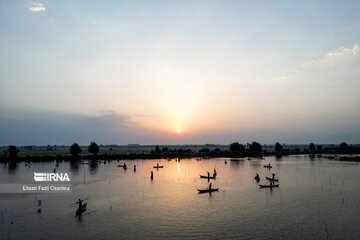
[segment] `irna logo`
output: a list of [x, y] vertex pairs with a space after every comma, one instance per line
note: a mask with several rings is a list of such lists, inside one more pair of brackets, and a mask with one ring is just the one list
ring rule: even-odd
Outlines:
[[55, 182], [59, 181], [63, 182], [65, 181], [69, 182], [70, 181], [69, 177], [67, 173], [38, 173], [34, 172], [34, 180], [38, 182], [48, 182], [55, 181]]

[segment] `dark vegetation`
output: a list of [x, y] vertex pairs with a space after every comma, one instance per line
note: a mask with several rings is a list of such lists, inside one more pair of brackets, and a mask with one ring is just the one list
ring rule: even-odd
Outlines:
[[16, 158], [17, 158], [17, 153], [19, 152], [19, 148], [18, 150], [17, 147], [13, 145], [10, 145], [8, 148], [9, 158], [13, 159]]
[[230, 152], [234, 152], [243, 153], [245, 152], [245, 148], [244, 145], [237, 143], [239, 142], [235, 142], [231, 144], [230, 143], [229, 150]]
[[[30, 154], [35, 151], [32, 147], [27, 146], [19, 148], [13, 145], [8, 146], [0, 157], [0, 162], [34, 161], [77, 161], [82, 159], [95, 160], [121, 160], [171, 158], [184, 158], [201, 157], [205, 158], [218, 157], [246, 157], [261, 158], [265, 156], [275, 155], [280, 158], [287, 155], [302, 154], [310, 154], [311, 156], [315, 154], [330, 154], [334, 159], [337, 154], [342, 155], [336, 159], [347, 161], [360, 161], [359, 157], [354, 157], [350, 154], [360, 154], [360, 145], [349, 145], [344, 142], [338, 145], [316, 145], [311, 142], [306, 149], [306, 146], [301, 149], [298, 147], [292, 147], [278, 142], [274, 145], [262, 145], [255, 141], [244, 145], [237, 142], [232, 143], [226, 148], [224, 144], [220, 147], [215, 147], [221, 145], [206, 145], [199, 149], [172, 146], [154, 146], [151, 151], [135, 152], [116, 152], [112, 149], [118, 145], [110, 145], [106, 147], [107, 151], [100, 151], [100, 148], [104, 149], [103, 145], [99, 145], [95, 142], [91, 142], [89, 146], [85, 147], [75, 143], [68, 147], [67, 153], [61, 153], [54, 155], [47, 154], [39, 155]], [[46, 146], [47, 151], [56, 151], [56, 147]], [[19, 156], [21, 151], [25, 151], [29, 154]], [[142, 148], [138, 144], [135, 148]]]
[[278, 154], [282, 152], [283, 148], [283, 147], [278, 141], [275, 145], [275, 152]]
[[93, 154], [96, 155], [99, 153], [99, 146], [95, 143], [97, 142], [91, 142], [88, 148], [88, 152]]
[[70, 149], [70, 153], [72, 157], [78, 157], [79, 155], [82, 151], [82, 150], [78, 144], [76, 143], [75, 143], [71, 145]]
[[313, 153], [314, 152], [316, 151], [316, 148], [314, 143], [310, 143], [309, 146], [309, 151]]

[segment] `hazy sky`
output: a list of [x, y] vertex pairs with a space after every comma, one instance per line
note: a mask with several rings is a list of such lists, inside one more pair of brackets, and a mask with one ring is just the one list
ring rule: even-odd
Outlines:
[[247, 142], [255, 140], [265, 143], [281, 142], [296, 143], [307, 143], [311, 141], [319, 143], [360, 142], [360, 1], [79, 1], [52, 0], [38, 1], [5, 0], [0, 2], [0, 145], [15, 144], [69, 144], [76, 141], [83, 144], [93, 140], [104, 144], [113, 143], [122, 144], [135, 143], [148, 144], [213, 143]]

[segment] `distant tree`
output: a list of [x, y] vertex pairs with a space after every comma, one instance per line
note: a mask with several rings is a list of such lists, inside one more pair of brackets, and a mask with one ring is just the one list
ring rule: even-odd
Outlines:
[[241, 144], [237, 143], [239, 142], [235, 142], [231, 144], [230, 143], [229, 150], [232, 152], [243, 152], [245, 151], [245, 147]]
[[315, 152], [316, 148], [315, 149], [315, 144], [314, 143], [310, 143], [309, 145], [309, 149], [311, 152]]
[[161, 151], [165, 153], [167, 153], [169, 151], [168, 147], [163, 147]]
[[99, 146], [95, 143], [97, 142], [91, 142], [88, 148], [88, 151], [93, 154], [96, 155], [99, 153]]
[[282, 152], [283, 147], [278, 141], [275, 145], [275, 151], [278, 153]]
[[20, 150], [15, 147], [17, 146], [11, 145], [8, 147], [8, 152], [10, 157], [12, 158], [16, 158], [17, 156], [17, 154]]
[[322, 145], [317, 145], [317, 150], [318, 152], [322, 152], [323, 148]]
[[199, 150], [199, 153], [209, 153], [210, 151], [210, 149], [208, 148], [203, 148]]
[[73, 143], [75, 144], [72, 144], [70, 148], [70, 152], [72, 156], [78, 156], [82, 151], [82, 150], [78, 144], [77, 143]]
[[216, 153], [220, 153], [221, 151], [221, 149], [217, 148], [215, 148], [214, 151]]
[[155, 148], [154, 152], [157, 153], [161, 153], [161, 150], [159, 146], [157, 146], [159, 145], [155, 146]]
[[339, 147], [340, 147], [340, 150], [344, 152], [348, 149], [348, 146], [346, 142], [342, 142]]
[[250, 146], [250, 150], [251, 152], [260, 153], [262, 152], [262, 145], [261, 147], [260, 143], [253, 141], [255, 142], [252, 142]]

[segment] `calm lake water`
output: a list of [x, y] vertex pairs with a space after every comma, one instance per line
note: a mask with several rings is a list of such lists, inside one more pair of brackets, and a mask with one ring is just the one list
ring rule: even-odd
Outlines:
[[[360, 164], [334, 161], [318, 158], [311, 159], [307, 156], [290, 156], [279, 159], [269, 156], [263, 160], [251, 160], [229, 161], [225, 166], [224, 159], [183, 159], [179, 162], [163, 160], [147, 160], [125, 161], [129, 168], [125, 171], [116, 165], [122, 162], [114, 162], [72, 165], [68, 162], [59, 163], [58, 171], [71, 173], [72, 193], [14, 194], [0, 194], [0, 239], [360, 239]], [[15, 168], [9, 168], [9, 164], [0, 164], [0, 184], [16, 182], [25, 183], [33, 179], [33, 172], [52, 172], [56, 163], [34, 163], [29, 167], [20, 162]], [[213, 187], [219, 187], [220, 191], [210, 194], [198, 194], [197, 188], [207, 188], [208, 184], [207, 180], [198, 178], [200, 174], [205, 175], [207, 170], [212, 172], [215, 166], [219, 177], [213, 183]], [[272, 189], [259, 189], [258, 184], [254, 179], [255, 173], [260, 173], [261, 183], [265, 183], [265, 176], [270, 176], [274, 172], [279, 178], [280, 187]], [[78, 199], [88, 197], [88, 209], [80, 219], [75, 217], [76, 205], [69, 206]], [[42, 214], [37, 214], [37, 202], [42, 199]], [[165, 167], [157, 171], [152, 168], [158, 162]], [[270, 162], [274, 166], [270, 171], [262, 166]], [[150, 173], [153, 169], [155, 180], [150, 181]], [[135, 163], [138, 171], [132, 171]]]

